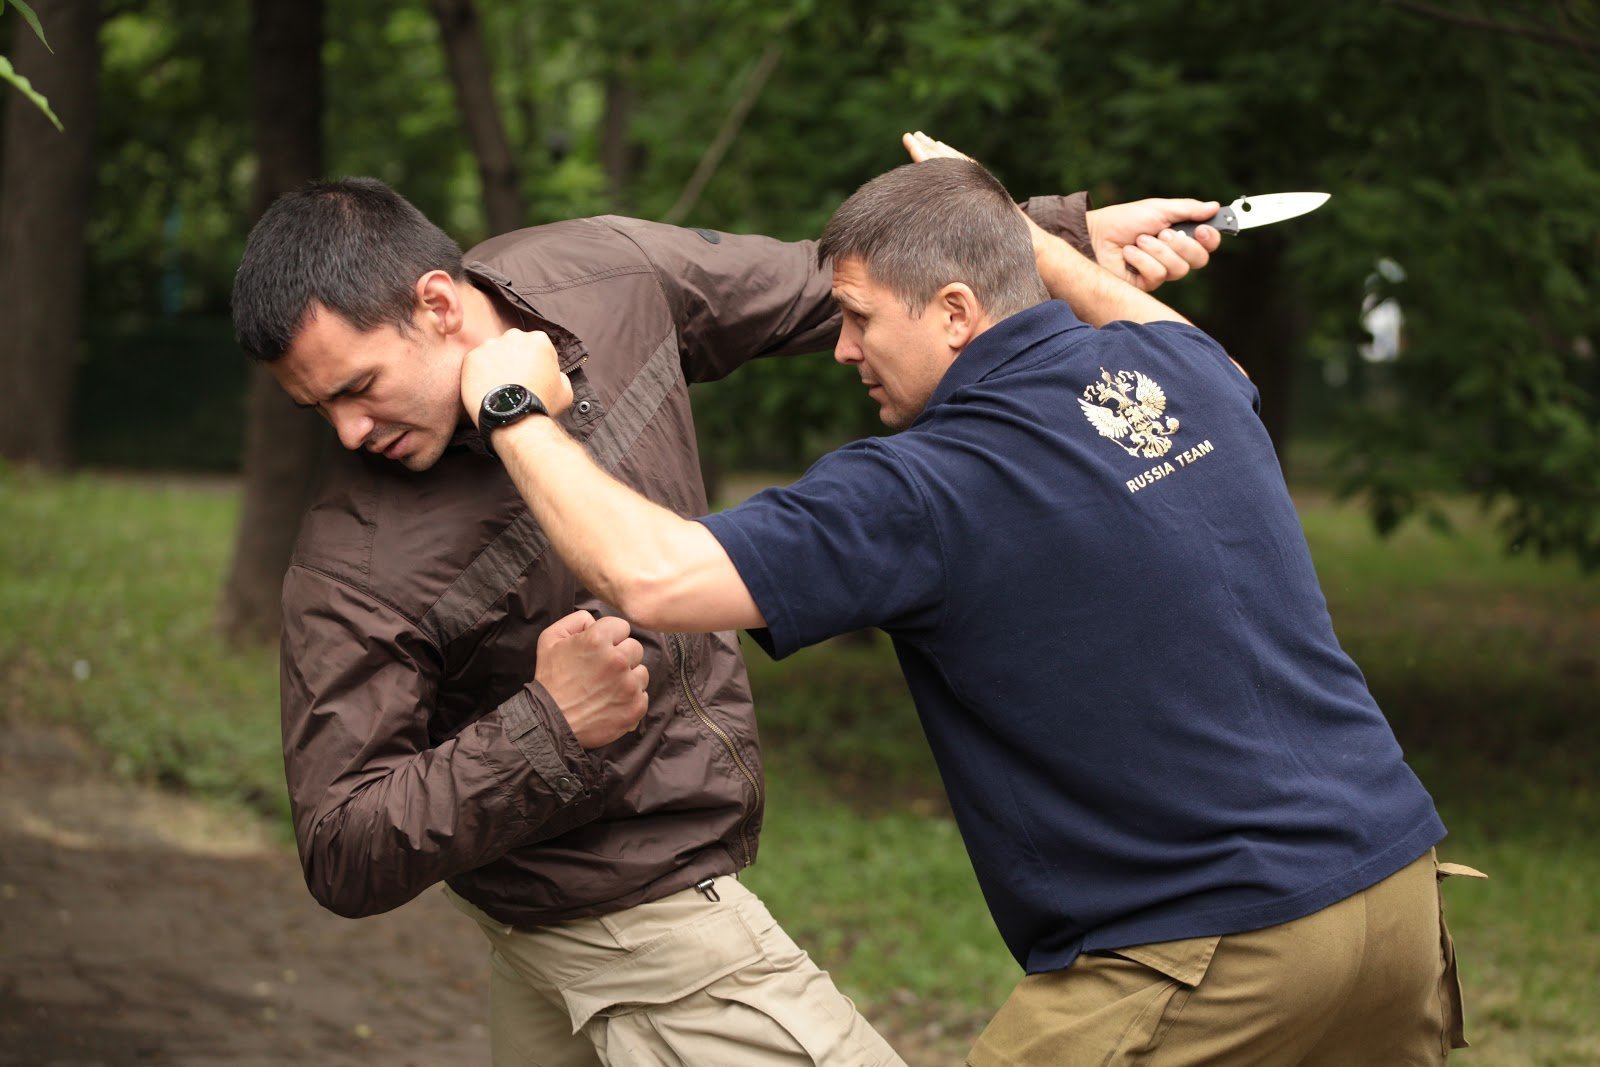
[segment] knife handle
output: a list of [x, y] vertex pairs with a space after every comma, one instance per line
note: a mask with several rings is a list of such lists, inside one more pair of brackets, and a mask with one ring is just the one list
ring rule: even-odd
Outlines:
[[1240, 231], [1236, 214], [1231, 207], [1223, 207], [1216, 215], [1208, 219], [1197, 222], [1192, 221], [1175, 224], [1171, 228], [1183, 233], [1188, 236], [1193, 237], [1198, 226], [1203, 225], [1209, 225], [1215, 228], [1224, 235], [1237, 235]]

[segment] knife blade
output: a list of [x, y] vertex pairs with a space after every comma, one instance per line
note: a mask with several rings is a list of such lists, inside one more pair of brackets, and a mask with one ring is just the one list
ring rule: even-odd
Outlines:
[[1186, 222], [1175, 224], [1172, 228], [1192, 237], [1199, 225], [1211, 225], [1225, 235], [1239, 234], [1242, 230], [1278, 222], [1303, 215], [1320, 207], [1330, 198], [1330, 194], [1319, 192], [1291, 192], [1242, 196], [1223, 208], [1212, 218], [1198, 222]]

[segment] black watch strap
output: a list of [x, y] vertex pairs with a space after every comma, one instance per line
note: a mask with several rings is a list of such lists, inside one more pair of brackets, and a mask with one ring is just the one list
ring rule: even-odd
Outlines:
[[548, 416], [548, 410], [538, 396], [524, 386], [517, 384], [507, 384], [495, 388], [486, 393], [480, 405], [479, 428], [487, 449], [493, 455], [492, 435], [493, 431], [535, 414]]

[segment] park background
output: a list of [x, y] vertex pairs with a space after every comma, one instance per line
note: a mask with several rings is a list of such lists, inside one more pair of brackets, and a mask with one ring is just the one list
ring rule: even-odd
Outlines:
[[[551, 2], [547, 0], [39, 0], [0, 9], [0, 53], [29, 85], [0, 85], [0, 294], [0, 725], [10, 737], [65, 730], [78, 756], [59, 776], [142, 783], [268, 824], [270, 848], [288, 847], [276, 730], [275, 593], [298, 512], [330, 435], [254, 373], [232, 344], [226, 298], [248, 226], [271, 197], [312, 177], [367, 173], [389, 180], [465, 245], [515, 226], [609, 211], [717, 229], [808, 238], [858, 183], [902, 161], [899, 133], [921, 128], [987, 162], [1018, 197], [1087, 188], [1101, 204], [1145, 196], [1327, 190], [1333, 200], [1316, 214], [1228, 241], [1207, 270], [1160, 293], [1223, 340], [1256, 380], [1342, 640], [1364, 671], [1452, 831], [1440, 853], [1493, 876], [1445, 887], [1468, 995], [1470, 1064], [1600, 1064], [1600, 772], [1600, 360], [1600, 8], [1590, 0], [1389, 2], [994, 0]], [[750, 656], [770, 777], [768, 826], [751, 884], [914, 1062], [952, 1062], [1017, 976], [987, 918], [886, 641], [864, 636], [808, 651], [780, 665]], [[696, 392], [703, 461], [716, 498], [726, 504], [855, 434], [879, 432], [851, 374], [821, 355], [754, 366]], [[0, 873], [0, 1064], [11, 1036], [18, 1062], [151, 1062], [68, 1057], [83, 1030], [73, 1002], [24, 997], [6, 968], [70, 951], [71, 933], [18, 921], [38, 874], [11, 852]], [[271, 1042], [295, 1023], [243, 998], [235, 1022]], [[42, 792], [63, 783], [27, 773], [25, 748], [0, 750], [0, 774]], [[365, 1022], [338, 1054], [399, 1063]], [[57, 834], [50, 849], [91, 848]]]

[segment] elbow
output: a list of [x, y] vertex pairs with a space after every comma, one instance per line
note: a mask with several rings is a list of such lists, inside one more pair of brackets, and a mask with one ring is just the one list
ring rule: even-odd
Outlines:
[[372, 901], [359, 898], [317, 878], [312, 870], [306, 869], [306, 883], [314, 899], [325, 909], [343, 918], [352, 919], [363, 918], [389, 909], [372, 906]]
[[684, 621], [674, 609], [673, 583], [668, 576], [639, 571], [615, 582], [607, 599], [630, 623], [645, 629], [667, 632], [689, 628], [683, 625]]
[[599, 565], [591, 588], [628, 620], [642, 628], [664, 632], [701, 632], [743, 626], [742, 615], [728, 606], [739, 599], [734, 590], [743, 591], [743, 586], [723, 549], [704, 526], [695, 522], [676, 519], [667, 527], [637, 539]]
[[381, 861], [362, 833], [352, 833], [335, 812], [320, 820], [307, 836], [302, 836], [300, 850], [304, 880], [310, 894], [322, 907], [343, 918], [362, 918], [393, 910], [417, 895], [423, 887], [409, 886], [403, 872]]
[[404, 901], [387, 901], [373, 884], [370, 877], [363, 877], [341, 858], [325, 849], [307, 856], [302, 865], [306, 885], [313, 898], [325, 909], [343, 918], [358, 919], [389, 911]]

